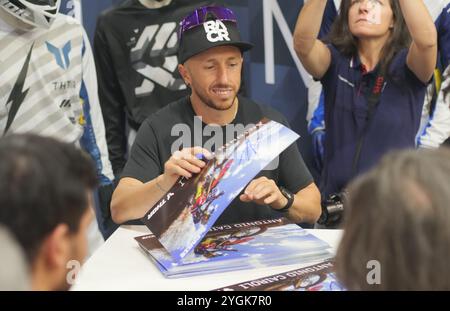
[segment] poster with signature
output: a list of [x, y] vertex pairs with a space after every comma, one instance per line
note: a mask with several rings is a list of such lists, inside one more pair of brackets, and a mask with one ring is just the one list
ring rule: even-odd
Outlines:
[[284, 150], [298, 139], [299, 135], [283, 125], [265, 118], [228, 143], [218, 149], [206, 163], [204, 168], [190, 179], [180, 178], [175, 184], [148, 212], [141, 220], [146, 225], [172, 257], [175, 261], [179, 261], [194, 249], [225, 209], [253, 178]]

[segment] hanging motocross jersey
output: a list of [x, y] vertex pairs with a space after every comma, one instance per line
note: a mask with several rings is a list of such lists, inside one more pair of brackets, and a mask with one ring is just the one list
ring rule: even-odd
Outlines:
[[87, 38], [81, 25], [73, 18], [58, 13], [50, 29], [36, 27], [28, 31], [19, 31], [0, 19], [0, 69], [2, 80], [0, 87], [0, 135], [7, 135], [11, 133], [25, 133], [30, 132], [41, 135], [54, 137], [67, 142], [80, 144], [94, 159], [101, 184], [109, 184], [113, 178], [112, 169], [108, 158], [103, 121], [97, 94], [95, 66]]
[[132, 129], [137, 130], [142, 122], [151, 114], [169, 103], [187, 95], [188, 90], [178, 72], [177, 39], [178, 22], [197, 7], [212, 3], [212, 1], [173, 1], [167, 6], [156, 9], [150, 9], [144, 6], [137, 0], [128, 0], [121, 5], [105, 12], [98, 18], [94, 39], [94, 53], [97, 67], [100, 99], [105, 122], [110, 159], [116, 176], [120, 173], [126, 161], [127, 145], [126, 126], [127, 122]]

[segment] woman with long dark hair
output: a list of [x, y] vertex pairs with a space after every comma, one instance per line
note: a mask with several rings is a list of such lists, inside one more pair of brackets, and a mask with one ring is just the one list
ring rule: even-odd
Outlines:
[[322, 83], [325, 95], [325, 120], [327, 130], [321, 190], [324, 199], [333, 193], [342, 191], [351, 178], [369, 169], [387, 152], [394, 149], [415, 147], [415, 137], [419, 127], [422, 108], [427, 84], [432, 77], [437, 57], [437, 39], [436, 28], [422, 0], [342, 0], [340, 8], [340, 13], [327, 40], [321, 41], [317, 39], [323, 14], [327, 0], [309, 0], [303, 7], [299, 16], [294, 35], [294, 45], [299, 58], [308, 72]]

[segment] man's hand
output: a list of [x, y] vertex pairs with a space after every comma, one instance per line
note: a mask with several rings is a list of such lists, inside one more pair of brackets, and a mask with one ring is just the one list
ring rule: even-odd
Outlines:
[[260, 205], [269, 205], [275, 209], [281, 209], [287, 204], [288, 200], [283, 195], [274, 181], [265, 177], [260, 177], [260, 178], [253, 180], [247, 187], [244, 192], [245, 193], [240, 196], [240, 200], [244, 202], [250, 202], [252, 201]]
[[157, 182], [165, 189], [170, 189], [179, 177], [182, 176], [186, 178], [190, 178], [194, 174], [199, 173], [204, 166], [205, 166], [205, 162], [195, 156], [201, 154], [208, 159], [212, 156], [209, 151], [203, 148], [199, 147], [194, 147], [192, 148], [185, 148], [180, 151], [176, 151], [167, 161], [164, 165], [164, 173], [158, 178]]

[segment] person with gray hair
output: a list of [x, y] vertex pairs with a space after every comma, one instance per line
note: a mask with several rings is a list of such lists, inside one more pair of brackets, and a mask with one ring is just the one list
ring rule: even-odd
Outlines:
[[390, 153], [376, 167], [350, 184], [344, 212], [344, 234], [337, 252], [336, 261], [337, 276], [344, 286], [350, 290], [450, 290], [450, 273], [448, 269], [448, 260], [450, 253], [450, 150], [445, 148], [435, 150], [405, 151]]

